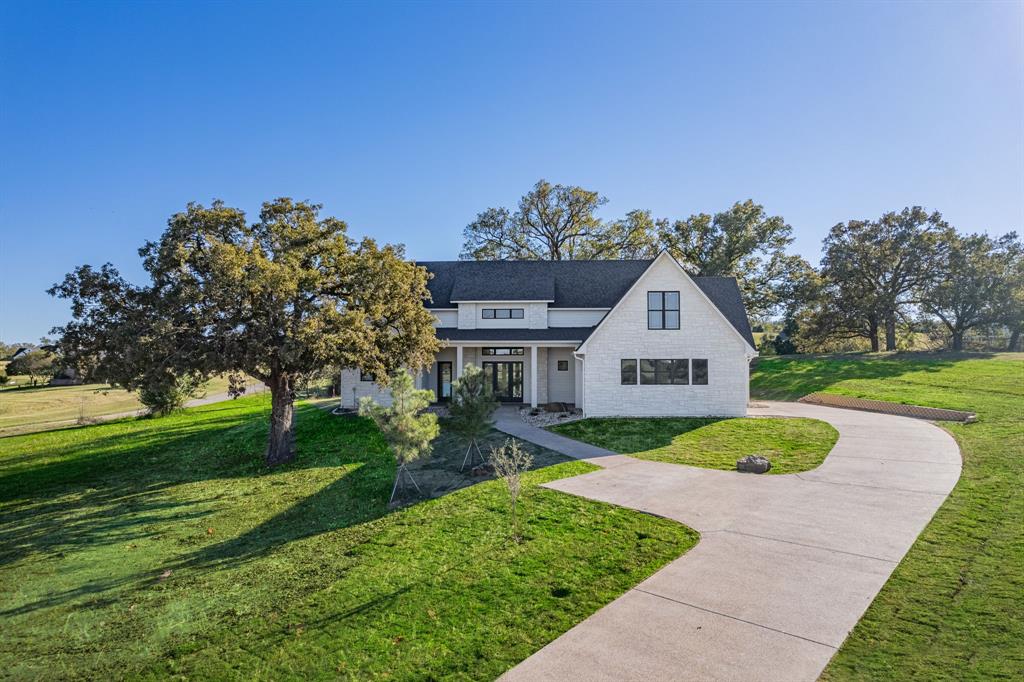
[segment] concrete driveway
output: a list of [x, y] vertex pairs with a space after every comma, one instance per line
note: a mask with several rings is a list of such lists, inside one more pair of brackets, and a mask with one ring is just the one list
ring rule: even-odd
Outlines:
[[585, 446], [526, 425], [508, 411], [499, 414], [497, 428], [604, 467], [601, 471], [549, 483], [546, 487], [678, 520], [702, 533], [697, 546], [506, 673], [504, 680], [815, 680], [960, 477], [960, 452], [953, 438], [931, 423], [914, 419], [795, 403], [765, 402], [750, 410], [751, 416], [806, 416], [832, 423], [841, 437], [820, 468], [801, 474], [760, 476], [641, 460]]

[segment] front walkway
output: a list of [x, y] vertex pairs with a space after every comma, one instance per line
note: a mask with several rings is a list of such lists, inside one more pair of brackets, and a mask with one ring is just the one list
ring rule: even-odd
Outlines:
[[960, 450], [950, 435], [926, 421], [796, 403], [762, 403], [767, 406], [749, 410], [752, 416], [801, 416], [827, 421], [840, 432], [837, 444], [819, 468], [802, 474], [761, 476], [642, 460], [611, 453], [527, 425], [501, 410], [495, 426], [515, 436], [604, 467], [601, 471], [551, 482], [547, 487], [672, 518], [701, 532], [697, 546], [506, 673], [504, 680], [815, 680], [960, 477]]

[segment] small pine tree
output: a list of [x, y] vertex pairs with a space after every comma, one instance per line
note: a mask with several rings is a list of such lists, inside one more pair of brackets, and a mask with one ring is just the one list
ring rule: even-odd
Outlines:
[[493, 414], [498, 405], [485, 381], [482, 369], [468, 363], [463, 370], [462, 376], [453, 383], [452, 398], [449, 408], [450, 420], [447, 427], [467, 442], [467, 450], [460, 472], [474, 461], [474, 450], [482, 463], [484, 458], [479, 446], [479, 441], [484, 438], [493, 425]]
[[404, 475], [416, 490], [420, 491], [406, 464], [430, 452], [431, 442], [440, 434], [436, 414], [422, 411], [431, 403], [433, 395], [432, 391], [415, 389], [412, 377], [407, 372], [399, 371], [388, 381], [392, 399], [392, 406], [384, 407], [366, 396], [360, 401], [359, 414], [373, 420], [395, 456], [398, 467], [390, 502], [394, 500]]

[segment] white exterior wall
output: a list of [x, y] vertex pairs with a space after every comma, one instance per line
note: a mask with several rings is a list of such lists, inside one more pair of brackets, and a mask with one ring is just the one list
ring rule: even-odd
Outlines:
[[382, 388], [374, 382], [368, 382], [360, 381], [360, 371], [347, 369], [341, 372], [341, 402], [344, 407], [358, 407], [359, 401], [364, 397], [370, 397], [380, 404], [388, 407], [391, 403], [391, 394], [389, 389]]
[[[561, 402], [576, 403], [575, 392], [576, 385], [575, 376], [575, 362], [571, 348], [550, 348], [547, 354], [547, 394], [543, 402]], [[557, 366], [559, 360], [567, 362], [568, 369], [564, 371], [558, 371]]]
[[550, 308], [548, 311], [548, 326], [552, 328], [567, 327], [591, 327], [597, 325], [607, 312], [607, 309], [566, 309]]
[[[588, 340], [585, 348], [584, 375], [585, 414], [589, 417], [608, 416], [745, 416], [749, 392], [749, 368], [746, 345], [732, 327], [669, 257], [658, 259]], [[709, 384], [704, 386], [686, 385], [621, 385], [620, 360], [629, 358], [644, 359], [707, 359], [709, 364]], [[680, 291], [680, 330], [647, 330], [647, 291]]]
[[458, 310], [433, 310], [432, 313], [436, 320], [433, 326], [438, 327], [453, 328], [458, 327]]
[[[488, 302], [486, 303], [460, 303], [457, 316], [457, 327], [463, 329], [542, 329], [547, 327], [547, 302], [539, 302], [520, 303], [512, 302]], [[525, 316], [521, 319], [483, 319], [481, 315], [484, 308], [522, 308]]]

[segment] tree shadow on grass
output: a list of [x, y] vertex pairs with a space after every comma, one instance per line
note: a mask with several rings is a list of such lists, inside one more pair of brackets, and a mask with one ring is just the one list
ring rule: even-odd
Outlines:
[[874, 354], [839, 354], [817, 355], [767, 356], [757, 359], [751, 387], [752, 396], [762, 399], [794, 400], [808, 394], [825, 390], [838, 383], [849, 380], [872, 379], [894, 379], [906, 374], [922, 372], [937, 372], [950, 367], [959, 361], [989, 357], [993, 354], [976, 353], [966, 354], [937, 353], [897, 353], [884, 355]]

